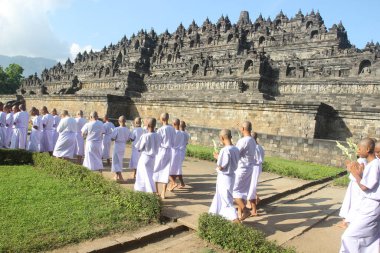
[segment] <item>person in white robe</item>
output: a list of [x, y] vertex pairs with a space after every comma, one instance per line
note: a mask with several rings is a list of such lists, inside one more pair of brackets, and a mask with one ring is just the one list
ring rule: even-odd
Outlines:
[[171, 155], [171, 161], [169, 175], [170, 184], [168, 188], [169, 191], [173, 191], [178, 185], [175, 181], [178, 175], [181, 174], [182, 160], [182, 154], [180, 149], [183, 144], [185, 136], [184, 135], [180, 130], [180, 120], [176, 118], [176, 119], [173, 120], [173, 127], [175, 130], [175, 134], [174, 143], [171, 150], [172, 154]]
[[52, 113], [51, 113], [54, 119], [53, 128], [54, 129], [53, 136], [53, 150], [57, 142], [59, 134], [57, 130], [58, 125], [61, 119], [61, 118], [58, 114], [56, 108], [53, 108]]
[[115, 173], [115, 178], [113, 178], [117, 181], [124, 181], [122, 174], [123, 166], [124, 154], [125, 156], [126, 143], [131, 139], [131, 135], [130, 131], [126, 125], [126, 119], [124, 116], [120, 116], [118, 120], [119, 124], [119, 127], [117, 127], [112, 131], [111, 138], [114, 142], [111, 171]]
[[233, 197], [235, 201], [238, 206], [238, 218], [244, 219], [250, 215], [250, 212], [248, 208], [246, 208], [247, 198], [252, 178], [253, 168], [255, 163], [256, 157], [256, 141], [252, 138], [251, 134], [252, 128], [252, 123], [248, 121], [244, 121], [240, 128], [240, 131], [243, 137], [236, 142], [236, 146], [239, 150], [240, 154], [240, 158], [238, 163], [238, 167], [235, 172], [235, 180], [233, 192]]
[[361, 140], [358, 146], [358, 155], [368, 160], [363, 172], [363, 166], [353, 162], [348, 165], [348, 169], [356, 180], [356, 182], [361, 190], [361, 197], [356, 206], [350, 208], [355, 208], [355, 215], [352, 216], [347, 228], [343, 234], [340, 251], [342, 253], [349, 253], [354, 252], [367, 253], [380, 252], [380, 162], [374, 154], [375, 142], [372, 138], [366, 138]]
[[27, 150], [33, 152], [40, 152], [41, 131], [42, 129], [42, 120], [40, 116], [39, 118], [38, 111], [35, 107], [32, 107], [31, 112], [30, 110], [31, 117], [31, 127], [32, 125], [30, 136], [28, 143]]
[[248, 201], [247, 205], [251, 210], [251, 216], [257, 216], [257, 205], [259, 202], [259, 198], [257, 192], [257, 188], [260, 174], [262, 173], [262, 166], [264, 161], [265, 153], [265, 152], [262, 146], [258, 143], [257, 139], [258, 135], [255, 131], [252, 136], [256, 143], [256, 147], [255, 162], [253, 168], [252, 174], [251, 181], [247, 197]]
[[73, 159], [76, 147], [76, 136], [77, 128], [76, 130], [77, 125], [75, 119], [69, 116], [68, 110], [63, 110], [61, 114], [61, 119], [56, 129], [59, 134], [58, 139], [53, 152], [53, 156], [60, 158], [69, 159]]
[[135, 145], [141, 154], [137, 167], [136, 178], [134, 186], [134, 190], [138, 191], [156, 193], [157, 191], [153, 177], [153, 171], [155, 164], [156, 154], [158, 153], [161, 142], [161, 136], [155, 132], [154, 132], [156, 124], [156, 119], [152, 118], [147, 119], [147, 126], [148, 132], [143, 134], [139, 139]]
[[132, 145], [131, 152], [131, 156], [129, 164], [129, 168], [133, 171], [132, 179], [136, 179], [136, 171], [139, 159], [141, 154], [137, 148], [136, 149], [136, 145], [140, 138], [144, 132], [143, 128], [141, 127], [142, 121], [140, 117], [136, 117], [134, 120], [134, 127], [131, 134]]
[[227, 129], [222, 129], [219, 136], [221, 142], [224, 146], [219, 153], [214, 153], [214, 158], [217, 159], [217, 169], [216, 191], [211, 204], [209, 211], [209, 213], [219, 215], [223, 217], [228, 220], [235, 222], [239, 222], [236, 210], [234, 206], [233, 199], [233, 189], [235, 178], [235, 170], [237, 169], [238, 163], [240, 157], [240, 153], [238, 148], [232, 145], [231, 137], [231, 131]]
[[27, 112], [25, 110], [25, 106], [26, 105], [22, 104], [19, 106], [19, 110], [15, 110], [15, 107], [14, 110], [14, 118], [12, 135], [11, 140], [11, 148], [14, 149], [26, 149], [27, 132], [28, 130], [29, 116]]
[[83, 165], [89, 169], [94, 171], [98, 171], [102, 172], [103, 167], [102, 158], [102, 145], [103, 135], [105, 131], [104, 127], [102, 122], [98, 120], [98, 115], [96, 111], [90, 113], [90, 121], [86, 123], [81, 130], [83, 136], [86, 140], [85, 147], [85, 153], [84, 158]]
[[171, 163], [172, 148], [174, 144], [175, 134], [175, 130], [172, 126], [168, 124], [169, 118], [169, 113], [163, 113], [160, 117], [161, 122], [163, 126], [159, 128], [157, 132], [161, 137], [162, 141], [157, 155], [155, 163], [153, 179], [156, 183], [156, 188], [158, 192], [158, 184], [160, 183], [163, 185], [161, 194], [160, 195], [162, 199], [165, 199], [166, 190], [169, 179], [169, 174]]
[[380, 159], [380, 141], [377, 141], [375, 145], [375, 156], [378, 158], [376, 159]]
[[0, 148], [5, 148], [6, 146], [6, 112], [4, 110], [4, 105], [1, 101], [0, 103]]
[[111, 164], [110, 158], [111, 158], [110, 154], [111, 142], [111, 138], [112, 132], [115, 128], [114, 124], [111, 122], [109, 120], [108, 115], [104, 116], [104, 130], [105, 130], [102, 142], [102, 158], [107, 160], [107, 165], [110, 166]]
[[54, 123], [54, 118], [49, 112], [46, 106], [43, 106], [41, 110], [42, 116], [42, 123], [43, 125], [41, 142], [40, 151], [43, 152], [49, 152], [51, 156], [54, 149], [54, 133], [55, 131], [53, 127]]
[[81, 110], [80, 109], [77, 113], [77, 117], [75, 118], [76, 124], [76, 149], [75, 154], [77, 157], [77, 163], [81, 165], [84, 154], [84, 140], [82, 135], [81, 130], [86, 123], [88, 121], [84, 118], [83, 117], [83, 111]]
[[[343, 228], [347, 228], [349, 222], [350, 222], [352, 215], [356, 215], [354, 213], [355, 208], [351, 208], [357, 206], [361, 198], [361, 190], [359, 186], [356, 182], [356, 180], [352, 174], [350, 172], [349, 176], [349, 180], [350, 180], [345, 194], [339, 214], [339, 216], [343, 218], [343, 221], [338, 224], [338, 226]], [[368, 161], [364, 158], [358, 158], [357, 162], [366, 166]]]
[[5, 106], [5, 110], [7, 114], [6, 116], [5, 133], [5, 148], [10, 148], [11, 142], [12, 133], [13, 129], [14, 111], [13, 113], [12, 109], [10, 105], [6, 105], [8, 106]]

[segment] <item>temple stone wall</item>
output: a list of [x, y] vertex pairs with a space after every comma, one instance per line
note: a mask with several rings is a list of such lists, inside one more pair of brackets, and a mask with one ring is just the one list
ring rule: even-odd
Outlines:
[[315, 119], [317, 105], [309, 105], [277, 104], [273, 103], [265, 104], [255, 103], [247, 104], [215, 102], [189, 102], [177, 101], [173, 99], [172, 101], [139, 101], [131, 102], [127, 111], [131, 113], [127, 116], [131, 119], [137, 116], [144, 117], [154, 117], [158, 118], [162, 112], [168, 112], [172, 118], [176, 117], [184, 120], [192, 124], [206, 127], [225, 128], [235, 128], [239, 122], [246, 120], [254, 122], [254, 129], [259, 132], [264, 132], [268, 134], [313, 138], [315, 126]]
[[[258, 134], [258, 142], [264, 147], [266, 156], [282, 157], [283, 158], [312, 162], [334, 166], [341, 167], [343, 166], [346, 159], [341, 152], [336, 146], [336, 141], [325, 140], [286, 136], [282, 136], [259, 133]], [[213, 146], [212, 140], [218, 141], [218, 136], [220, 129], [190, 126], [187, 129], [191, 137], [190, 143], [207, 146]], [[237, 132], [233, 130], [233, 142], [236, 143], [238, 136]]]

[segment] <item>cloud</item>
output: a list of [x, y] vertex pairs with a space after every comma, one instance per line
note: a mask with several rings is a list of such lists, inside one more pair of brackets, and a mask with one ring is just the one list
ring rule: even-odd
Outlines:
[[66, 57], [69, 53], [69, 43], [59, 40], [49, 23], [49, 15], [55, 11], [60, 9], [69, 7], [71, 4], [71, 0], [10, 0], [0, 0], [0, 54], [12, 56], [19, 55], [23, 55], [33, 57], [43, 57], [55, 59], [61, 59]]
[[91, 50], [96, 51], [100, 51], [98, 50], [93, 48], [92, 45], [86, 45], [82, 47], [78, 44], [76, 43], [72, 43], [70, 47], [70, 56], [71, 60], [74, 60], [76, 56], [79, 52], [83, 53], [85, 51], [90, 52]]

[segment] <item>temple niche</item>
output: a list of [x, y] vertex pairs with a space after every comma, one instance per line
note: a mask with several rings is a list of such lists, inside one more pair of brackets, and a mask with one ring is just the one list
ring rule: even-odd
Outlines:
[[373, 91], [378, 91], [380, 83], [380, 47], [379, 43], [369, 42], [364, 49], [358, 49], [350, 43], [346, 29], [341, 21], [328, 29], [320, 13], [313, 10], [306, 15], [300, 11], [290, 18], [281, 11], [274, 17], [264, 18], [261, 14], [253, 21], [247, 11], [242, 11], [236, 23], [231, 22], [228, 16], [223, 15], [214, 23], [208, 18], [199, 24], [194, 20], [187, 26], [181, 23], [173, 32], [165, 31], [159, 35], [153, 28], [149, 31], [142, 29], [128, 39], [125, 35], [116, 43], [112, 43], [98, 52], [86, 51], [78, 53], [73, 62], [69, 59], [64, 63], [59, 63], [37, 75], [26, 78], [19, 91], [20, 94], [41, 94], [41, 87], [44, 87], [44, 93], [53, 94], [105, 95], [110, 94], [122, 96], [130, 96], [137, 93], [151, 93], [164, 90], [189, 92], [198, 90], [223, 91], [251, 94], [265, 93], [271, 96], [316, 92], [325, 94], [354, 92], [364, 94], [372, 90], [363, 88], [369, 81]]

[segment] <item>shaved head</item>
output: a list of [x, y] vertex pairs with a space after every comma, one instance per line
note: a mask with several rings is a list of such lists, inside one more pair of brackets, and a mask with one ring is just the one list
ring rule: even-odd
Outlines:
[[68, 110], [63, 110], [61, 114], [63, 116], [65, 116], [63, 117], [69, 116]]
[[153, 130], [156, 126], [156, 119], [154, 118], [148, 118], [147, 125], [147, 127]]
[[78, 111], [77, 112], [77, 116], [79, 116], [83, 117], [83, 112], [84, 111], [80, 110]]
[[180, 124], [180, 120], [177, 118], [176, 117], [173, 121], [173, 125], [179, 126]]
[[121, 122], [125, 123], [126, 121], [126, 120], [125, 116], [120, 116], [118, 119], [119, 122]]
[[359, 143], [359, 147], [360, 146], [368, 150], [368, 153], [372, 154], [374, 153], [375, 145], [375, 141], [371, 138], [366, 138], [362, 139]]
[[184, 121], [180, 121], [180, 129], [184, 131], [186, 127], [186, 122]]
[[110, 118], [106, 115], [104, 115], [103, 119], [105, 120], [103, 121], [108, 121], [109, 119]]
[[97, 120], [98, 118], [98, 113], [96, 111], [92, 111], [90, 114], [90, 118]]
[[160, 115], [160, 119], [163, 121], [168, 122], [169, 118], [169, 114], [167, 113], [163, 113]]
[[252, 123], [248, 121], [244, 121], [242, 124], [242, 127], [247, 131], [251, 132], [252, 130]]
[[232, 137], [231, 131], [228, 129], [222, 129], [219, 134], [219, 136], [224, 138], [225, 139], [231, 139]]
[[380, 159], [380, 141], [377, 141], [375, 144], [375, 149], [374, 149], [376, 157]]
[[25, 111], [26, 109], [25, 104], [20, 104], [19, 107], [20, 110]]
[[136, 117], [134, 120], [134, 124], [137, 126], [141, 126], [142, 121], [140, 117]]

